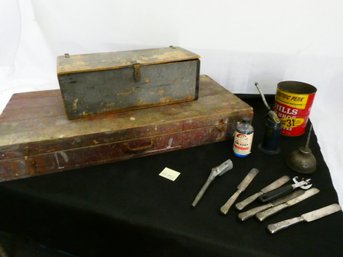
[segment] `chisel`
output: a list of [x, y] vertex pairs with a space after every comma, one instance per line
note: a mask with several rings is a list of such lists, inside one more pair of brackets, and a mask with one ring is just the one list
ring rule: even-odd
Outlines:
[[282, 176], [282, 177], [274, 181], [274, 182], [263, 188], [258, 192], [250, 196], [243, 200], [244, 201], [239, 202], [235, 205], [238, 210], [242, 210], [243, 209], [248, 205], [254, 201], [261, 195], [265, 193], [269, 192], [283, 185], [291, 179], [287, 176]]
[[220, 210], [223, 214], [227, 214], [227, 213], [240, 194], [245, 190], [255, 177], [258, 174], [259, 170], [255, 168], [254, 168], [249, 171], [249, 172], [239, 185], [237, 186], [237, 190], [227, 201], [220, 209]]
[[297, 190], [292, 193], [279, 199], [275, 200], [271, 202], [248, 210], [244, 212], [239, 213], [238, 216], [240, 220], [244, 221], [260, 212], [272, 207], [276, 206], [283, 203], [295, 198], [303, 194], [304, 194], [305, 191], [303, 190]]
[[278, 205], [274, 207], [268, 209], [264, 211], [257, 213], [256, 216], [259, 221], [263, 221], [264, 220], [270, 216], [284, 209], [292, 206], [318, 193], [319, 193], [320, 190], [316, 188], [312, 188], [307, 190], [306, 189], [305, 193], [299, 196], [284, 203]]
[[341, 210], [341, 209], [340, 205], [335, 203], [310, 212], [305, 213], [298, 217], [296, 217], [278, 222], [273, 224], [268, 225], [267, 228], [271, 234], [273, 234], [279, 231], [287, 228], [298, 223], [306, 221], [307, 222], [311, 222], [324, 217], [332, 214]]

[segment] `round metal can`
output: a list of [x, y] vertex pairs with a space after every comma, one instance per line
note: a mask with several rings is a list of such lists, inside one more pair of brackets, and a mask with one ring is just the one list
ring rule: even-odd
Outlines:
[[295, 81], [283, 81], [277, 84], [277, 91], [275, 97], [275, 103], [273, 108], [276, 113], [281, 121], [281, 125], [280, 134], [286, 136], [298, 136], [302, 135], [305, 131], [306, 126], [317, 89], [312, 85], [303, 82]]

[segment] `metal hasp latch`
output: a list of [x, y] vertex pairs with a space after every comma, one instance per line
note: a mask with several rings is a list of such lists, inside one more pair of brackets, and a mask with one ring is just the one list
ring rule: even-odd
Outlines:
[[205, 183], [202, 187], [192, 203], [192, 205], [194, 208], [203, 196], [205, 192], [214, 179], [218, 176], [225, 174], [225, 173], [233, 168], [233, 164], [231, 160], [229, 159], [227, 160], [218, 166], [213, 168], [212, 169], [208, 178]]
[[139, 82], [141, 79], [141, 64], [137, 63], [135, 64], [133, 64], [134, 73], [133, 75], [135, 82]]

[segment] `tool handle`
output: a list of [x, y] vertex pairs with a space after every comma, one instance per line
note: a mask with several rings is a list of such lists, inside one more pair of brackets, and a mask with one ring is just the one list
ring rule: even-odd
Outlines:
[[220, 209], [220, 210], [223, 214], [227, 214], [227, 213], [238, 197], [249, 185], [255, 177], [259, 172], [259, 170], [255, 168], [254, 168], [249, 171], [249, 172], [237, 187], [237, 190], [227, 201]]
[[283, 203], [263, 211], [256, 214], [256, 216], [259, 221], [263, 221], [264, 220], [270, 216], [288, 207], [289, 206], [285, 203]]
[[260, 197], [259, 195], [259, 200], [263, 202], [269, 202], [276, 199], [288, 194], [289, 193], [293, 191], [293, 186], [291, 185], [286, 185], [263, 194]]
[[243, 209], [248, 205], [254, 201], [261, 195], [263, 194], [260, 192], [258, 192], [248, 197], [242, 201], [238, 202], [235, 206], [238, 210], [242, 210]]
[[232, 159], [229, 159], [227, 160], [221, 164], [216, 167], [212, 168], [212, 171], [214, 171], [215, 176], [221, 176], [233, 168], [233, 164], [231, 160]]
[[270, 232], [272, 234], [273, 234], [281, 230], [288, 228], [290, 226], [298, 223], [304, 221], [304, 218], [300, 216], [301, 217], [297, 217], [289, 219], [279, 222], [271, 224], [268, 225], [267, 228]]
[[226, 215], [231, 207], [238, 197], [241, 192], [239, 190], [235, 192], [227, 201], [220, 209], [221, 212]]
[[244, 212], [242, 212], [238, 214], [238, 218], [242, 221], [244, 221], [251, 217], [252, 217], [256, 214], [269, 208], [273, 206], [273, 204], [269, 203], [262, 205], [251, 209]]
[[193, 202], [192, 201], [192, 206], [195, 207], [201, 199], [203, 196], [205, 192], [213, 180], [214, 178], [209, 177], [204, 184], [196, 196]]

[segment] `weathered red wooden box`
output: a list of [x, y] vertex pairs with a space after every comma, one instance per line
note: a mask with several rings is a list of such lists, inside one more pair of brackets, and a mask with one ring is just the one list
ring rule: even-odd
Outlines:
[[247, 104], [207, 76], [200, 76], [199, 99], [195, 101], [117, 113], [108, 113], [76, 120], [70, 120], [66, 117], [60, 91], [56, 90], [15, 94], [11, 99], [0, 118], [0, 181], [3, 181], [100, 164], [138, 157], [160, 153], [224, 140], [231, 137], [237, 121], [244, 117], [253, 118], [253, 109]]

